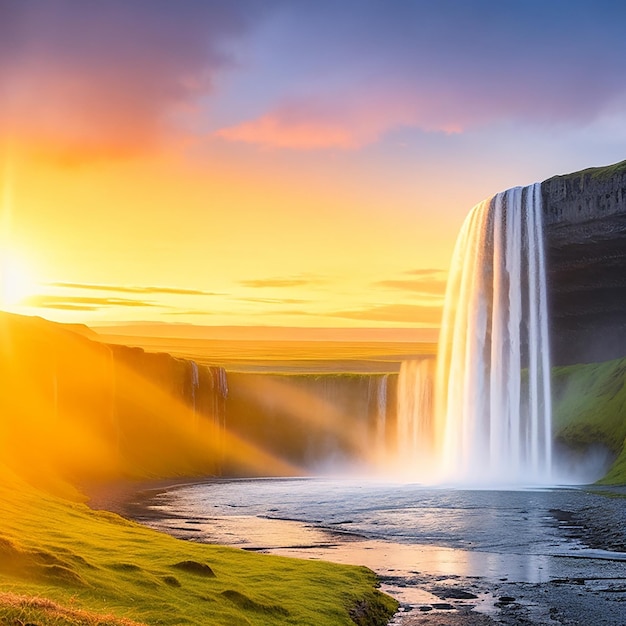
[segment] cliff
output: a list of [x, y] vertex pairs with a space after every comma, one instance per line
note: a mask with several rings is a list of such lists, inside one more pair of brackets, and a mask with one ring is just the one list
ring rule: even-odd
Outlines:
[[0, 318], [1, 349], [0, 354], [0, 451], [2, 460], [21, 474], [41, 481], [45, 476], [56, 474], [71, 480], [166, 476], [220, 473], [224, 453], [224, 412], [227, 392], [225, 374], [221, 368], [203, 366], [164, 354], [149, 354], [140, 349], [119, 346], [111, 347], [93, 340], [73, 328], [39, 319], [1, 313]]
[[[308, 473], [325, 469], [335, 469], [363, 464], [369, 467], [384, 463], [387, 455], [395, 454], [397, 374], [328, 373], [324, 374], [269, 374], [229, 373], [229, 393], [226, 405], [227, 427], [232, 434], [252, 441], [267, 452], [292, 464], [296, 473]], [[225, 465], [226, 473], [237, 473], [237, 469]]]
[[222, 368], [133, 347], [102, 344], [80, 329], [36, 318], [0, 313], [0, 332], [3, 349], [0, 354], [0, 459], [32, 480], [56, 474], [72, 483], [126, 477], [144, 478], [188, 475], [301, 475], [330, 466], [383, 463], [387, 453], [393, 453], [396, 436], [395, 414], [397, 374], [229, 374]]
[[603, 361], [626, 355], [626, 161], [611, 166], [590, 169], [562, 176], [556, 176], [541, 183], [545, 220], [546, 252], [551, 312], [552, 357], [555, 365]]

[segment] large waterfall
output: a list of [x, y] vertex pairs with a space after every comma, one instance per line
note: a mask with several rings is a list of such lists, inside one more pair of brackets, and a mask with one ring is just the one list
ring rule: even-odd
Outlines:
[[[524, 188], [518, 187], [498, 194], [474, 207], [463, 224], [456, 243], [448, 281], [438, 350], [434, 414], [414, 409], [417, 397], [426, 393], [422, 386], [431, 384], [419, 369], [409, 364], [402, 366], [413, 370], [410, 383], [399, 381], [399, 433], [404, 445], [415, 449], [414, 438], [425, 435], [432, 442], [433, 458], [426, 470], [420, 460], [422, 452], [413, 455], [413, 468], [417, 469], [420, 480], [471, 483], [545, 483], [550, 481], [552, 461], [550, 371], [546, 279], [542, 225], [541, 185], [535, 184]], [[428, 426], [434, 418], [432, 430]]]
[[551, 407], [548, 322], [540, 183], [528, 187], [511, 189], [475, 206], [464, 223], [457, 240], [449, 276], [439, 345], [436, 390], [436, 416], [441, 446], [443, 478], [462, 481], [527, 483], [549, 481], [551, 473]]

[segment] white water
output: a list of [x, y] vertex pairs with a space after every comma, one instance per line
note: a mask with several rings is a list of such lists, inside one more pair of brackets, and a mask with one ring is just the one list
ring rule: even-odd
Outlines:
[[446, 295], [439, 348], [436, 400], [436, 417], [442, 437], [442, 475], [445, 480], [468, 482], [525, 483], [545, 483], [551, 481], [551, 402], [546, 288], [540, 183], [524, 188], [510, 189], [476, 206], [465, 221], [455, 247]]
[[399, 472], [421, 478], [432, 464], [433, 460], [433, 403], [434, 361], [431, 357], [417, 360], [410, 360], [402, 362], [398, 380], [397, 405], [397, 452], [396, 456]]
[[192, 379], [191, 381], [192, 385], [191, 389], [193, 410], [194, 414], [196, 413], [196, 399], [197, 391], [199, 388], [199, 371], [198, 366], [193, 360], [191, 363], [191, 369]]
[[[481, 484], [539, 484], [552, 482], [551, 398], [547, 300], [540, 183], [524, 188], [513, 188], [475, 206], [466, 219], [457, 239], [448, 280], [438, 352], [434, 411], [429, 414], [416, 408], [433, 384], [412, 361], [403, 364], [399, 381], [398, 427], [399, 457], [405, 466], [411, 459], [421, 481]], [[426, 469], [421, 461], [426, 444], [419, 441], [423, 436], [432, 447], [433, 458]]]
[[387, 406], [388, 384], [388, 375], [384, 375], [377, 379], [376, 398], [376, 441], [375, 445], [379, 462], [385, 462], [387, 454]]

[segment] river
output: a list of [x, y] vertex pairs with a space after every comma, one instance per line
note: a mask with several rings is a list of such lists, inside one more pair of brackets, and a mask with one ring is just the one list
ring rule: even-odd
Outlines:
[[458, 624], [476, 624], [479, 617], [505, 624], [566, 624], [622, 626], [626, 623], [626, 552], [626, 500], [621, 493], [601, 494], [575, 488], [552, 488], [512, 490], [463, 490], [358, 479], [294, 478], [270, 479], [214, 480], [149, 492], [128, 507], [129, 515], [159, 530], [185, 539], [301, 558], [313, 558], [368, 566], [380, 576], [383, 590], [397, 598], [403, 605], [392, 624], [440, 624], [442, 619], [465, 618]]

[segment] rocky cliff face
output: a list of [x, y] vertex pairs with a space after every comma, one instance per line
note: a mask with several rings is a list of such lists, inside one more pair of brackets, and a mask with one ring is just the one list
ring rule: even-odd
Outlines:
[[318, 375], [228, 374], [220, 367], [203, 365], [163, 353], [151, 353], [139, 348], [105, 345], [77, 329], [40, 319], [0, 313], [0, 461], [21, 472], [41, 476], [52, 472], [78, 481], [130, 477], [140, 478], [185, 475], [298, 475], [330, 465], [379, 463], [396, 440], [395, 414], [397, 374], [330, 374]]
[[[311, 374], [265, 374], [229, 373], [229, 394], [226, 406], [227, 425], [230, 432], [255, 443], [267, 452], [292, 464], [297, 473], [309, 473], [316, 470], [359, 465], [374, 466], [383, 462], [387, 452], [395, 452], [396, 434], [396, 414], [397, 374], [365, 374], [343, 373]], [[237, 473], [237, 468], [226, 467], [226, 472]]]
[[0, 460], [17, 469], [38, 474], [57, 472], [68, 477], [86, 479], [110, 478], [122, 476], [149, 477], [220, 472], [226, 447], [224, 422], [227, 391], [225, 373], [221, 368], [203, 366], [165, 354], [149, 354], [140, 349], [102, 344], [78, 333], [74, 329], [40, 319], [0, 313]]
[[558, 365], [608, 360], [626, 355], [626, 161], [604, 168], [594, 168], [563, 176], [553, 177], [542, 184], [547, 250], [547, 261], [551, 314], [552, 355], [554, 364]]

